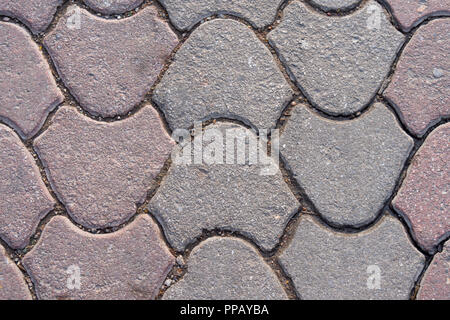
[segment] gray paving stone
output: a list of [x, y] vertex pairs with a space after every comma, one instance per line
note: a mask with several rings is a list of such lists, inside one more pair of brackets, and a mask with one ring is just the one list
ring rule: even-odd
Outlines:
[[376, 103], [370, 110], [354, 120], [334, 121], [321, 117], [305, 106], [297, 106], [294, 110], [280, 141], [282, 155], [295, 178], [305, 191], [320, 213], [327, 221], [337, 225], [359, 226], [368, 224], [375, 219], [391, 195], [403, 166], [413, 147], [413, 141], [400, 127], [393, 113], [381, 103]]
[[237, 119], [264, 129], [273, 127], [280, 115], [283, 108], [292, 97], [293, 92], [278, 68], [269, 50], [263, 45], [250, 28], [239, 22], [232, 20], [217, 19], [207, 22], [196, 29], [175, 56], [175, 61], [171, 65], [161, 81], [156, 88], [153, 99], [163, 110], [172, 129], [190, 127], [196, 121], [218, 117], [223, 117]]
[[284, 17], [280, 25], [268, 35], [268, 39], [291, 72], [292, 76], [313, 104], [323, 111], [333, 115], [346, 115], [354, 113], [362, 109], [369, 104], [378, 91], [389, 71], [397, 53], [404, 40], [404, 36], [391, 25], [383, 8], [377, 3], [371, 0], [362, 8], [349, 15], [338, 17], [332, 17], [313, 11], [297, 0], [284, 9]]
[[104, 14], [118, 14], [126, 12], [136, 8], [144, 1], [142, 0], [84, 0], [85, 3], [94, 10]]
[[354, 8], [363, 1], [361, 0], [310, 0], [310, 1], [313, 5], [317, 6], [323, 10], [327, 11], [346, 10]]
[[153, 299], [159, 293], [159, 289], [168, 273], [173, 265], [175, 260], [164, 243], [158, 227], [148, 215], [140, 215], [131, 224], [116, 232], [108, 234], [96, 235], [82, 231], [72, 224], [69, 219], [59, 216], [52, 218], [45, 228], [40, 239], [36, 245], [23, 259], [23, 263], [35, 285], [36, 293], [39, 299], [63, 299], [68, 300], [117, 299]]
[[305, 215], [301, 217], [299, 226], [289, 247], [281, 254], [280, 261], [283, 268], [293, 280], [294, 284], [302, 299], [312, 300], [321, 299], [346, 300], [355, 299], [370, 300], [381, 299], [386, 300], [409, 299], [410, 294], [416, 280], [424, 266], [425, 258], [410, 242], [404, 228], [398, 220], [390, 216], [384, 217], [377, 225], [370, 229], [356, 234], [347, 234], [337, 233], [325, 228], [311, 217]]
[[167, 300], [252, 300], [275, 300], [288, 299], [276, 275], [264, 261], [261, 255], [250, 245], [241, 239], [214, 237], [208, 239], [193, 249], [187, 263], [189, 271], [180, 281], [168, 289], [162, 299]]
[[22, 274], [18, 268], [8, 257], [3, 247], [0, 245], [0, 300], [31, 300], [31, 295], [27, 285], [23, 278]]

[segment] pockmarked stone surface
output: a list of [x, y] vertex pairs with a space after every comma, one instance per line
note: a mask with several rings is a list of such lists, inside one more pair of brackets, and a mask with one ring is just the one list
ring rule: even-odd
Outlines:
[[120, 225], [136, 213], [136, 204], [143, 203], [148, 189], [168, 158], [174, 143], [164, 129], [158, 112], [148, 105], [131, 117], [124, 120], [110, 123], [95, 121], [79, 113], [75, 108], [63, 106], [56, 114], [49, 129], [35, 140], [34, 145], [47, 171], [52, 187], [75, 221], [89, 228], [101, 228]]
[[0, 125], [0, 225], [0, 235], [1, 239], [7, 242], [9, 246], [15, 249], [22, 248], [26, 246], [40, 221], [49, 211], [53, 209], [54, 201], [43, 182], [41, 178], [39, 170], [32, 156], [25, 147], [15, 133], [11, 129], [4, 125]]
[[50, 24], [53, 19], [57, 9], [65, 1], [61, 0], [0, 0], [0, 14], [16, 18], [30, 28], [32, 32], [36, 34], [44, 31]]
[[144, 1], [142, 0], [85, 0], [84, 2], [90, 7], [96, 11], [105, 14], [117, 14], [126, 12], [136, 8], [138, 6]]
[[[284, 181], [280, 171], [272, 157], [262, 160], [261, 154], [257, 161], [252, 161], [251, 153], [246, 153], [243, 148], [254, 150], [253, 143], [245, 144], [246, 137], [251, 141], [257, 141], [253, 132], [238, 125], [222, 123], [208, 126], [203, 135], [203, 159], [195, 155], [190, 157], [191, 153], [201, 142], [187, 143], [182, 150], [177, 150], [172, 158], [174, 162], [154, 197], [150, 201], [149, 210], [159, 221], [163, 227], [166, 237], [173, 247], [180, 251], [202, 234], [202, 230], [212, 230], [217, 229], [237, 231], [251, 238], [264, 250], [271, 250], [278, 242], [288, 221], [297, 211], [299, 204]], [[245, 156], [245, 161], [239, 161], [241, 156]], [[209, 156], [215, 152], [215, 157]]]
[[317, 6], [323, 10], [328, 11], [342, 10], [354, 8], [363, 0], [310, 0], [310, 3], [316, 6]]
[[174, 263], [174, 258], [166, 247], [156, 224], [147, 215], [140, 215], [129, 225], [115, 233], [99, 235], [95, 235], [82, 231], [72, 224], [69, 219], [59, 216], [52, 218], [45, 228], [40, 239], [37, 244], [23, 259], [23, 263], [35, 285], [36, 293], [39, 299], [67, 299], [80, 300], [103, 299], [153, 299], [159, 293], [159, 289]]
[[374, 1], [369, 1], [367, 5], [351, 14], [340, 17], [328, 16], [311, 10], [299, 1], [295, 1], [284, 9], [284, 16], [280, 25], [268, 35], [269, 42], [275, 47], [281, 59], [286, 65], [297, 84], [316, 107], [323, 111], [333, 115], [348, 115], [359, 111], [369, 104], [380, 88], [384, 79], [387, 75], [405, 37], [392, 26], [382, 7]]
[[10, 260], [2, 246], [0, 246], [0, 300], [31, 300], [31, 295], [27, 285], [24, 279], [22, 274], [16, 265]]
[[398, 63], [392, 80], [384, 94], [396, 107], [408, 128], [418, 136], [422, 136], [428, 129], [442, 118], [450, 116], [450, 61], [447, 56], [450, 51], [450, 19], [438, 19], [430, 22], [419, 28], [405, 48]]
[[162, 299], [168, 300], [272, 300], [283, 300], [287, 297], [276, 275], [265, 262], [262, 257], [251, 245], [240, 239], [230, 238], [212, 237], [203, 242], [193, 250], [187, 262], [188, 272], [180, 281], [168, 289]]
[[263, 45], [250, 28], [239, 22], [232, 20], [217, 19], [199, 26], [175, 56], [175, 60], [166, 73], [156, 88], [153, 99], [161, 108], [166, 116], [170, 126], [174, 129], [181, 128], [189, 128], [196, 121], [206, 120], [215, 117], [221, 117], [237, 119], [261, 129], [267, 129], [275, 126], [283, 108], [293, 96], [293, 92], [278, 68], [269, 50]]
[[407, 175], [398, 193], [393, 201], [393, 205], [396, 210], [407, 217], [411, 223], [412, 230], [417, 240], [422, 247], [431, 252], [435, 251], [435, 247], [445, 236], [450, 235], [450, 174], [449, 170], [450, 166], [450, 122], [435, 129], [427, 138], [413, 159], [411, 166], [408, 168]]
[[386, 300], [409, 299], [411, 291], [417, 278], [424, 267], [425, 258], [409, 241], [408, 236], [401, 223], [396, 219], [390, 216], [385, 216], [377, 225], [370, 229], [356, 234], [343, 234], [334, 232], [321, 225], [310, 216], [303, 215], [300, 219], [300, 224], [289, 247], [281, 254], [280, 261], [283, 268], [292, 279], [296, 289], [302, 299], [311, 300], [323, 299], [342, 300], [358, 299], [367, 300], [381, 299]]
[[340, 226], [351, 226], [355, 227], [368, 224], [375, 219], [391, 195], [404, 164], [413, 147], [413, 140], [401, 129], [393, 113], [381, 103], [377, 103], [360, 117], [353, 120], [333, 121], [320, 116], [305, 106], [294, 107], [291, 118], [281, 138], [281, 153], [298, 182], [303, 188], [320, 213], [327, 221]]
[[52, 110], [63, 101], [63, 96], [57, 86], [53, 78], [49, 67], [38, 47], [33, 41], [29, 34], [22, 28], [16, 24], [0, 22], [0, 70], [2, 70], [2, 76], [0, 79], [0, 118], [12, 126], [14, 126], [23, 138], [30, 138], [40, 129], [48, 114]]
[[405, 31], [409, 31], [421, 22], [426, 18], [430, 16], [443, 15], [450, 15], [450, 1], [448, 0], [386, 0], [392, 10], [393, 15], [395, 16], [400, 24], [401, 28]]
[[159, 18], [155, 6], [149, 6], [129, 18], [118, 20], [108, 20], [97, 17], [87, 11], [76, 6], [71, 6], [59, 21], [55, 29], [45, 37], [44, 43], [56, 66], [59, 74], [67, 87], [83, 108], [95, 115], [100, 115], [104, 117], [111, 117], [125, 114], [141, 101], [158, 76], [164, 65], [166, 59], [177, 44], [178, 39], [166, 22]]
[[192, 0], [160, 0], [161, 4], [165, 7], [169, 14], [171, 20], [175, 27], [181, 30], [188, 30], [203, 19], [216, 14], [228, 14], [240, 17], [247, 20], [254, 26], [258, 28], [263, 28], [271, 24], [275, 20], [278, 8], [283, 1], [281, 0]]

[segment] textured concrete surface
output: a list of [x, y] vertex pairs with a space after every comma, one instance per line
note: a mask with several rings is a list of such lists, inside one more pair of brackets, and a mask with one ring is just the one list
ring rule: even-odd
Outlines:
[[23, 275], [18, 268], [14, 263], [7, 255], [3, 247], [0, 245], [0, 300], [31, 300], [31, 295], [27, 285], [23, 277]]
[[329, 11], [346, 10], [354, 8], [363, 1], [361, 0], [310, 0], [310, 3], [325, 11]]
[[126, 12], [136, 8], [141, 4], [142, 4], [143, 0], [83, 0], [87, 5], [94, 10], [104, 14], [117, 14]]

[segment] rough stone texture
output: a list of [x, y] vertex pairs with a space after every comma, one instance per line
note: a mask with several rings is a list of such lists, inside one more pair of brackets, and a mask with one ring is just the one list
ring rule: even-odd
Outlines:
[[31, 295], [25, 282], [22, 274], [18, 268], [8, 257], [3, 247], [0, 246], [0, 300], [31, 300]]
[[333, 115], [346, 115], [354, 113], [362, 109], [369, 104], [378, 91], [388, 73], [398, 51], [404, 40], [404, 36], [391, 25], [382, 7], [374, 1], [369, 1], [365, 7], [349, 15], [340, 17], [332, 17], [312, 11], [302, 3], [296, 0], [285, 9], [284, 17], [280, 25], [268, 35], [268, 39], [273, 45], [289, 69], [294, 79], [315, 106], [323, 111]]
[[442, 252], [435, 255], [431, 264], [428, 268], [421, 282], [419, 291], [417, 297], [418, 300], [450, 300], [450, 243], [446, 243]]
[[161, 4], [167, 9], [170, 18], [175, 27], [181, 30], [188, 30], [203, 19], [216, 14], [228, 14], [244, 18], [257, 28], [263, 28], [271, 24], [276, 19], [277, 10], [283, 1], [281, 0], [193, 0], [160, 0]]
[[104, 14], [118, 14], [126, 12], [136, 8], [138, 6], [144, 1], [142, 0], [84, 0], [85, 3], [94, 10]]
[[428, 137], [413, 159], [411, 166], [408, 168], [407, 175], [397, 195], [392, 202], [395, 209], [406, 216], [411, 223], [413, 232], [420, 245], [428, 251], [433, 252], [436, 246], [442, 239], [450, 234], [450, 170], [450, 123], [437, 127]]
[[41, 178], [39, 170], [35, 163], [33, 158], [17, 136], [11, 129], [4, 125], [0, 125], [0, 226], [0, 236], [10, 246], [15, 249], [25, 247], [40, 221], [49, 211], [53, 209], [54, 201], [43, 182]]
[[157, 87], [153, 99], [161, 108], [165, 114], [169, 123], [172, 128], [187, 128], [191, 126], [197, 121], [218, 117], [238, 119], [259, 128], [264, 129], [273, 127], [280, 115], [283, 108], [293, 96], [293, 92], [278, 68], [270, 52], [247, 26], [239, 22], [232, 20], [217, 19], [199, 26], [175, 56], [175, 61], [170, 67]]
[[[391, 216], [385, 216], [374, 228], [355, 234], [340, 234], [325, 228], [309, 216], [301, 216], [300, 224], [289, 247], [283, 252], [280, 258], [281, 265], [291, 278], [302, 299], [312, 300], [319, 299], [347, 300], [354, 299], [381, 299], [385, 300], [408, 299], [415, 281], [424, 267], [425, 258], [409, 241], [407, 234], [399, 221]], [[374, 280], [378, 274], [381, 276], [378, 290]]]
[[441, 20], [434, 20], [418, 29], [411, 40], [404, 49], [391, 82], [384, 94], [396, 107], [408, 128], [418, 136], [422, 136], [428, 129], [442, 118], [450, 116], [450, 61], [447, 56], [450, 51], [450, 22], [448, 18]]
[[320, 213], [327, 221], [337, 225], [359, 226], [368, 224], [375, 219], [391, 195], [403, 166], [413, 147], [413, 141], [407, 134], [403, 132], [394, 115], [382, 103], [378, 103], [360, 117], [353, 120], [341, 121], [334, 121], [324, 118], [313, 112], [305, 106], [301, 106], [294, 108], [291, 118], [281, 139], [281, 152], [288, 166], [292, 170], [294, 177], [303, 188]]
[[[67, 218], [59, 216], [53, 218], [46, 226], [38, 243], [23, 259], [23, 263], [34, 283], [38, 299], [72, 299], [76, 300], [107, 299], [153, 299], [159, 293], [159, 289], [175, 260], [163, 242], [159, 229], [149, 216], [141, 215], [132, 223], [119, 231], [109, 234], [95, 235], [82, 231], [73, 225]], [[79, 273], [79, 287], [75, 280]]]
[[35, 147], [46, 168], [51, 186], [76, 222], [90, 228], [101, 228], [118, 225], [129, 219], [136, 212], [136, 204], [144, 202], [147, 190], [151, 187], [152, 181], [162, 168], [171, 151], [173, 142], [164, 129], [158, 113], [150, 106], [147, 106], [131, 117], [121, 121], [109, 123], [95, 121], [79, 113], [73, 107], [63, 107], [57, 112], [49, 129], [35, 140]]
[[0, 70], [2, 70], [2, 76], [0, 79], [0, 118], [11, 125], [15, 127], [24, 138], [30, 138], [40, 129], [48, 114], [55, 107], [62, 102], [63, 97], [56, 85], [48, 65], [38, 47], [26, 31], [19, 26], [11, 23], [0, 22]]
[[[141, 101], [156, 79], [162, 69], [166, 59], [177, 44], [177, 37], [166, 23], [158, 17], [158, 13], [154, 6], [149, 6], [131, 17], [120, 20], [107, 20], [94, 16], [87, 11], [76, 6], [71, 6], [59, 21], [55, 29], [45, 37], [44, 42], [54, 62], [63, 81], [82, 107], [93, 114], [108, 117], [125, 114]], [[78, 24], [76, 18], [77, 14], [80, 19]]]
[[187, 263], [189, 272], [179, 282], [167, 290], [163, 298], [167, 300], [278, 300], [288, 298], [275, 274], [255, 249], [244, 241], [236, 238], [229, 238], [213, 237], [203, 242], [193, 250]]
[[323, 10], [328, 11], [345, 10], [354, 8], [363, 0], [310, 0], [311, 4], [317, 6]]
[[[187, 164], [173, 163], [155, 196], [151, 199], [149, 207], [151, 213], [155, 215], [162, 225], [167, 238], [174, 248], [181, 251], [197, 237], [201, 235], [203, 229], [212, 230], [217, 228], [236, 231], [251, 238], [264, 250], [270, 250], [277, 244], [288, 221], [300, 206], [283, 179], [277, 166], [273, 175], [263, 175], [261, 170], [265, 167], [260, 160], [257, 164], [250, 165], [248, 160], [245, 164], [240, 164], [236, 161], [229, 165], [224, 158], [223, 164], [203, 162], [203, 164]], [[220, 123], [220, 124], [208, 126], [204, 136], [204, 151], [211, 137], [210, 133], [215, 129], [220, 133], [227, 132], [223, 139], [225, 149], [234, 146], [225, 141], [234, 135], [255, 137], [251, 131], [237, 125]], [[182, 154], [188, 154], [189, 143], [176, 155], [175, 159], [180, 158]], [[276, 165], [271, 158], [271, 164]], [[233, 157], [234, 153], [228, 153]]]
[[421, 22], [426, 18], [430, 16], [443, 15], [450, 15], [450, 0], [386, 0], [392, 10], [393, 15], [395, 16], [400, 24], [401, 28], [405, 31], [410, 31], [413, 27], [417, 25]]
[[64, 1], [62, 0], [0, 0], [0, 14], [16, 18], [29, 27], [32, 32], [36, 34], [45, 31], [50, 24], [55, 14], [57, 9]]

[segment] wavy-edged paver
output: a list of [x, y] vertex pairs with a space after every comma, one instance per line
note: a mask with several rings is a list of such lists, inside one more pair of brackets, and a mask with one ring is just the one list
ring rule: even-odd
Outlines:
[[378, 299], [386, 300], [409, 299], [411, 291], [424, 266], [425, 258], [410, 242], [407, 234], [400, 221], [390, 216], [385, 216], [377, 225], [366, 231], [354, 234], [348, 234], [338, 233], [326, 228], [310, 216], [305, 215], [300, 218], [300, 222], [290, 245], [281, 255], [279, 259], [283, 268], [291, 278], [302, 299], [310, 300], [323, 299], [343, 300], [358, 299], [364, 300], [369, 299], [373, 300]]
[[413, 158], [412, 163], [408, 169], [406, 177], [398, 193], [393, 201], [393, 208], [407, 217], [411, 224], [413, 233], [420, 245], [428, 251], [433, 252], [435, 248], [444, 237], [450, 234], [450, 157], [450, 123], [437, 127], [427, 138], [424, 143]]
[[107, 299], [153, 299], [159, 293], [159, 289], [174, 263], [174, 258], [166, 246], [162, 238], [158, 227], [148, 215], [140, 215], [131, 224], [116, 232], [108, 234], [96, 235], [82, 231], [72, 224], [69, 219], [59, 216], [52, 218], [45, 228], [37, 244], [23, 259], [23, 263], [35, 285], [36, 293], [39, 299], [72, 299], [76, 300]]
[[84, 0], [85, 4], [94, 10], [104, 14], [118, 14], [126, 12], [136, 8], [144, 1], [142, 0]]
[[381, 103], [376, 103], [372, 108], [358, 118], [352, 120], [336, 121], [322, 117], [305, 106], [301, 105], [293, 109], [292, 116], [281, 138], [281, 153], [298, 182], [303, 188], [320, 213], [327, 221], [337, 225], [343, 225], [356, 227], [367, 224], [375, 219], [391, 195], [401, 171], [413, 147], [413, 140], [401, 128], [392, 112]]
[[329, 11], [346, 10], [352, 9], [362, 2], [362, 0], [310, 0], [310, 3], [316, 6], [325, 11]]
[[188, 30], [203, 19], [216, 14], [228, 14], [243, 18], [250, 22], [255, 27], [261, 29], [273, 23], [276, 17], [278, 8], [283, 1], [281, 0], [194, 0], [160, 0], [160, 3], [165, 7], [169, 14], [170, 19], [177, 29], [184, 30]]
[[287, 299], [287, 296], [274, 272], [265, 262], [262, 257], [251, 245], [240, 239], [232, 238], [213, 237], [206, 240], [194, 248], [187, 261], [188, 271], [180, 281], [168, 289], [162, 298], [166, 300], [276, 300]]
[[0, 124], [0, 224], [0, 237], [12, 247], [16, 249], [25, 247], [40, 221], [49, 211], [53, 209], [55, 203], [41, 178], [39, 170], [32, 155], [28, 151], [22, 143], [18, 136], [8, 127]]
[[31, 295], [27, 285], [24, 279], [22, 274], [16, 265], [9, 258], [6, 253], [3, 247], [0, 245], [0, 300], [31, 300]]
[[87, 11], [76, 6], [70, 6], [53, 31], [44, 38], [44, 43], [47, 48], [64, 83], [83, 108], [95, 115], [100, 115], [104, 117], [111, 117], [125, 114], [141, 101], [158, 76], [164, 65], [165, 61], [178, 42], [177, 37], [165, 21], [158, 17], [158, 10], [153, 6], [148, 6], [129, 18], [118, 20], [107, 20], [93, 15]]
[[63, 96], [58, 88], [48, 65], [38, 47], [33, 41], [30, 35], [21, 27], [15, 24], [10, 23], [0, 22], [0, 70], [2, 70], [2, 76], [0, 79], [0, 118], [15, 127], [19, 133], [24, 138], [30, 138], [40, 129], [48, 114], [52, 110], [63, 101]]
[[98, 122], [83, 115], [74, 108], [65, 106], [58, 110], [49, 129], [36, 139], [34, 143], [37, 152], [44, 164], [52, 187], [75, 221], [89, 228], [101, 228], [119, 225], [129, 219], [136, 212], [136, 204], [144, 202], [147, 191], [152, 186], [152, 181], [158, 174], [168, 158], [174, 143], [165, 130], [158, 112], [148, 105], [131, 117], [117, 122]]
[[277, 66], [273, 57], [270, 52], [248, 26], [233, 20], [217, 19], [208, 22], [197, 28], [176, 54], [174, 63], [170, 67], [156, 88], [153, 98], [166, 115], [169, 125], [173, 128], [189, 128], [194, 122], [219, 117], [237, 119], [261, 129], [273, 128], [282, 110], [293, 96], [293, 92]]
[[[300, 205], [285, 183], [279, 170], [272, 158], [267, 163], [276, 169], [270, 174], [264, 174], [264, 170], [267, 166], [261, 162], [250, 164], [249, 160], [243, 163], [234, 158], [234, 153], [224, 151], [223, 165], [218, 161], [204, 161], [199, 164], [177, 161], [196, 147], [188, 143], [182, 151], [175, 155], [175, 160], [157, 192], [150, 202], [149, 207], [151, 213], [157, 217], [163, 227], [166, 237], [173, 247], [180, 251], [202, 234], [202, 230], [226, 229], [239, 232], [251, 238], [261, 247], [266, 250], [271, 250], [278, 242], [288, 221], [295, 213]], [[204, 154], [208, 153], [208, 145], [211, 140], [218, 136], [217, 141], [223, 140], [223, 150], [230, 148], [234, 151], [231, 139], [238, 137], [235, 147], [247, 137], [252, 141], [256, 138], [253, 132], [240, 126], [232, 124], [221, 123], [208, 126], [203, 136]], [[246, 152], [247, 159], [251, 154]], [[222, 149], [222, 141], [218, 144]]]
[[403, 51], [390, 84], [384, 93], [385, 97], [395, 105], [406, 125], [416, 136], [422, 136], [428, 129], [442, 118], [450, 116], [450, 61], [447, 56], [450, 51], [450, 18], [432, 21], [418, 29]]
[[285, 9], [282, 21], [268, 36], [269, 41], [273, 44], [281, 59], [287, 66], [297, 83], [315, 106], [323, 111], [333, 115], [348, 115], [359, 111], [369, 104], [380, 88], [384, 79], [388, 74], [398, 51], [403, 43], [405, 37], [391, 25], [388, 18], [383, 9], [377, 2], [370, 1], [362, 8], [349, 15], [338, 17], [321, 14], [311, 10], [299, 1], [295, 1]]

